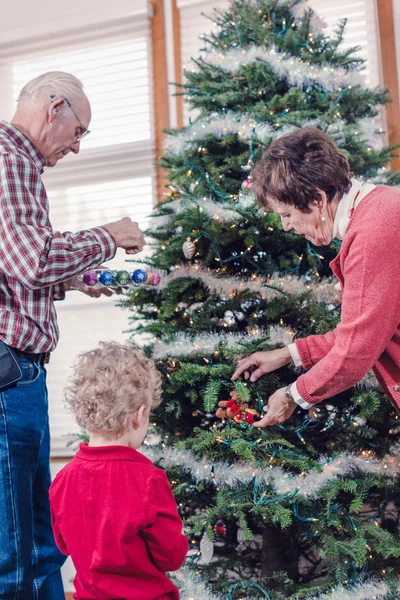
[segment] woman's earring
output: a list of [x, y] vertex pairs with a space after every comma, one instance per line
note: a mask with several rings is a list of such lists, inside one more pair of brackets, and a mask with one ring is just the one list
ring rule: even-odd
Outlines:
[[322, 215], [322, 222], [325, 222], [326, 220], [325, 216]]

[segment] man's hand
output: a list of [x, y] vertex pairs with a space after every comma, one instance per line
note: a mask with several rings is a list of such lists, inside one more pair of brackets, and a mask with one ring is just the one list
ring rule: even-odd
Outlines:
[[287, 346], [283, 348], [264, 352], [257, 352], [240, 361], [236, 370], [231, 379], [235, 380], [244, 373], [244, 378], [253, 382], [257, 381], [261, 376], [280, 368], [292, 362], [292, 358]]
[[254, 422], [253, 426], [261, 428], [261, 427], [272, 426], [278, 423], [282, 423], [291, 417], [291, 416], [297, 407], [297, 405], [294, 401], [287, 398], [285, 394], [285, 388], [279, 389], [271, 395], [268, 401], [268, 405], [267, 414], [259, 421]]
[[64, 282], [64, 288], [65, 292], [72, 290], [76, 290], [81, 292], [88, 296], [93, 298], [97, 298], [103, 295], [110, 297], [114, 294], [121, 295], [124, 289], [120, 287], [111, 289], [106, 287], [97, 288], [85, 285], [78, 277], [75, 276], [70, 279]]
[[146, 243], [143, 234], [139, 228], [137, 223], [132, 221], [129, 217], [124, 217], [118, 221], [104, 225], [103, 226], [114, 238], [118, 247], [125, 249], [126, 253], [132, 255], [142, 251], [145, 244]]

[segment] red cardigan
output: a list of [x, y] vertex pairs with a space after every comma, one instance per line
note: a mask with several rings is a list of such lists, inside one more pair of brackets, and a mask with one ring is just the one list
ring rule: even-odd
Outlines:
[[166, 577], [165, 572], [177, 570], [182, 566], [188, 549], [188, 543], [182, 532], [182, 523], [165, 473], [137, 451], [123, 446], [90, 447], [86, 444], [81, 444], [80, 449], [72, 460], [56, 477], [50, 488], [50, 499], [54, 534], [58, 547], [64, 554], [71, 555], [77, 574], [74, 582], [76, 590], [75, 599], [86, 600], [179, 600], [179, 593], [175, 585]]
[[311, 370], [297, 378], [297, 389], [302, 398], [310, 403], [315, 404], [352, 386], [361, 380], [371, 368], [385, 392], [396, 408], [400, 412], [400, 391], [395, 389], [400, 383], [400, 192], [396, 189], [382, 185], [377, 187], [360, 201], [347, 228], [340, 252], [331, 264], [332, 270], [339, 280], [343, 291], [341, 320], [335, 330], [324, 335], [318, 335], [296, 340], [303, 367]]

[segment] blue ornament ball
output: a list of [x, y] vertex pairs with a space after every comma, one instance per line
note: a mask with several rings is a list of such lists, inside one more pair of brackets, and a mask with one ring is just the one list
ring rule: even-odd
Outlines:
[[114, 283], [115, 277], [114, 272], [109, 270], [105, 270], [100, 273], [99, 280], [102, 285], [106, 286], [110, 286]]
[[133, 282], [137, 284], [141, 284], [145, 283], [147, 279], [147, 272], [141, 269], [136, 269], [132, 274], [132, 278]]

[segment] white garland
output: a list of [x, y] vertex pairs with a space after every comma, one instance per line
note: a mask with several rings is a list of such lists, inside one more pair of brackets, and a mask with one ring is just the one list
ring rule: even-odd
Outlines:
[[[188, 208], [198, 207], [201, 212], [206, 214], [209, 218], [217, 220], [223, 223], [238, 221], [241, 215], [238, 210], [247, 208], [255, 204], [254, 194], [248, 192], [246, 193], [240, 193], [236, 202], [228, 203], [224, 204], [209, 197], [205, 196], [193, 198], [182, 197], [181, 199], [173, 201], [167, 204], [166, 207], [172, 210], [171, 214], [163, 215], [153, 215], [149, 222], [149, 228], [154, 230], [162, 228], [168, 225], [176, 219], [178, 213]], [[258, 212], [260, 217], [265, 216], [265, 211], [262, 207], [258, 207]]]
[[212, 272], [201, 268], [197, 266], [177, 266], [168, 274], [163, 276], [157, 289], [161, 290], [167, 286], [170, 282], [180, 278], [190, 277], [202, 281], [207, 288], [224, 298], [232, 297], [235, 293], [239, 293], [248, 290], [254, 294], [258, 294], [265, 300], [269, 301], [282, 296], [281, 292], [268, 286], [272, 285], [278, 288], [283, 292], [297, 295], [307, 291], [310, 291], [313, 298], [318, 302], [331, 303], [337, 294], [334, 282], [309, 283], [303, 278], [292, 276], [264, 278], [253, 275], [249, 280], [238, 278], [217, 276]]
[[320, 496], [321, 489], [330, 482], [344, 476], [353, 474], [358, 471], [380, 475], [393, 475], [399, 472], [399, 456], [389, 455], [380, 460], [366, 455], [359, 455], [344, 453], [329, 461], [324, 458], [320, 459], [321, 471], [314, 471], [299, 475], [292, 476], [278, 467], [270, 465], [265, 468], [256, 467], [252, 464], [244, 461], [240, 461], [233, 465], [223, 462], [214, 462], [204, 457], [199, 460], [190, 450], [179, 450], [168, 447], [161, 448], [148, 445], [143, 445], [140, 451], [152, 461], [160, 461], [163, 467], [179, 466], [188, 472], [197, 482], [206, 481], [211, 481], [211, 467], [213, 467], [213, 483], [219, 487], [233, 487], [238, 483], [247, 484], [252, 482], [255, 476], [259, 483], [265, 483], [273, 486], [277, 494], [282, 495], [291, 494], [297, 490], [299, 495], [308, 498], [316, 498]]
[[[385, 597], [389, 590], [388, 586], [382, 582], [372, 581], [355, 586], [346, 587], [340, 586], [334, 588], [331, 592], [316, 596], [308, 596], [306, 600], [379, 600]], [[181, 600], [227, 600], [227, 595], [214, 594], [210, 589], [192, 569], [184, 566], [181, 570], [172, 574], [172, 578], [180, 590], [180, 596]]]
[[[253, 138], [265, 141], [268, 138], [276, 139], [299, 128], [295, 125], [286, 124], [279, 128], [279, 121], [274, 125], [267, 123], [259, 123], [247, 115], [239, 115], [229, 111], [224, 114], [214, 113], [207, 117], [197, 120], [192, 124], [174, 135], [167, 136], [165, 143], [165, 150], [177, 156], [185, 154], [188, 150], [188, 144], [198, 144], [204, 140], [206, 136], [211, 135], [218, 139], [231, 134], [236, 134], [247, 142]], [[367, 140], [371, 147], [379, 148], [382, 146], [384, 130], [382, 128], [382, 120], [378, 117], [358, 119], [357, 124], [352, 125], [353, 132], [359, 131]], [[301, 128], [322, 128], [330, 135], [343, 134], [346, 124], [341, 118], [336, 120], [326, 126], [325, 122], [319, 119], [314, 119], [302, 122]]]
[[180, 592], [180, 600], [227, 600], [222, 595], [212, 593], [208, 586], [202, 581], [200, 577], [194, 574], [192, 570], [185, 566], [182, 569], [172, 574], [172, 579], [179, 588]]
[[[273, 47], [267, 48], [251, 45], [244, 48], [232, 48], [224, 53], [219, 50], [206, 52], [201, 59], [206, 63], [220, 68], [229, 73], [235, 72], [242, 66], [261, 61], [267, 63], [278, 76], [287, 80], [290, 85], [301, 88], [305, 85], [319, 84], [327, 90], [335, 90], [363, 83], [363, 77], [359, 72], [346, 70], [328, 65], [323, 66], [313, 65], [289, 54], [283, 53]], [[197, 72], [200, 68], [195, 64], [190, 71]]]
[[378, 600], [385, 597], [385, 595], [389, 592], [389, 588], [384, 582], [371, 582], [367, 583], [364, 583], [352, 588], [346, 588], [342, 586], [335, 588], [332, 592], [316, 596], [308, 596], [306, 600]]
[[265, 340], [267, 338], [272, 344], [276, 345], [280, 344], [285, 345], [292, 343], [293, 339], [293, 330], [279, 326], [273, 326], [267, 331], [259, 330], [254, 333], [244, 335], [243, 333], [203, 333], [194, 335], [182, 332], [178, 333], [170, 343], [162, 340], [158, 341], [154, 344], [152, 355], [154, 359], [165, 359], [180, 356], [192, 356], [200, 354], [204, 354], [209, 355], [214, 353], [219, 345], [223, 343], [230, 349], [235, 349], [240, 353], [243, 349], [243, 343]]
[[[215, 113], [205, 118], [196, 120], [193, 124], [187, 127], [177, 134], [168, 136], [165, 142], [165, 150], [177, 156], [183, 155], [187, 150], [187, 145], [193, 143], [198, 143], [203, 140], [209, 135], [213, 135], [215, 138], [220, 139], [229, 134], [236, 134], [241, 138], [245, 140], [250, 140], [253, 136], [261, 140], [268, 138], [277, 138], [299, 128], [294, 125], [285, 125], [277, 131], [276, 127], [268, 123], [259, 123], [245, 115], [241, 115], [228, 111], [223, 115]], [[302, 127], [311, 127], [315, 126], [315, 121], [304, 121]]]

